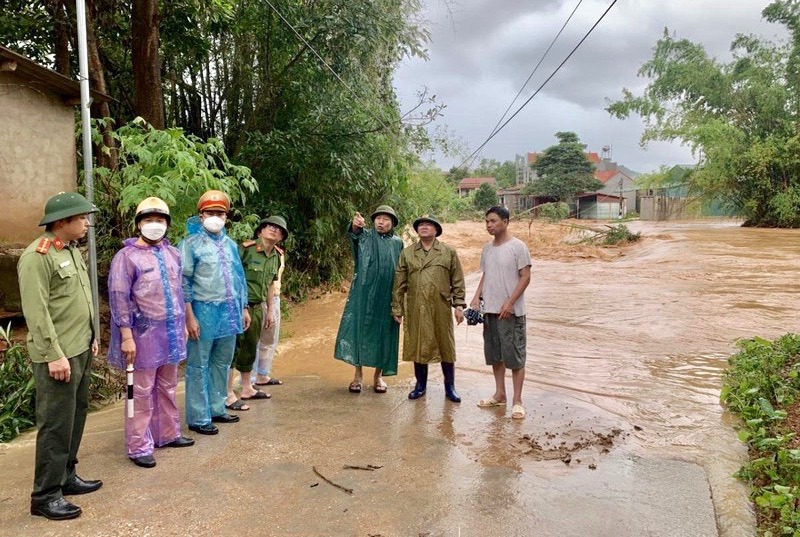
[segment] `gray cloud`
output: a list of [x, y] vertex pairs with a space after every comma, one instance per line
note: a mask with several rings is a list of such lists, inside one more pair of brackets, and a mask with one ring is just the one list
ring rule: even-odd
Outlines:
[[[519, 116], [484, 149], [483, 156], [504, 160], [513, 159], [515, 153], [540, 150], [554, 143], [553, 132], [573, 129], [596, 152], [605, 144], [613, 145], [615, 160], [641, 171], [649, 171], [663, 164], [692, 161], [688, 149], [677, 144], [654, 144], [645, 151], [637, 143], [643, 127], [638, 117], [622, 121], [610, 118], [604, 110], [607, 98], [618, 99], [624, 86], [637, 92], [648, 82], [635, 75], [642, 63], [651, 57], [652, 49], [665, 27], [690, 40], [702, 43], [710, 54], [724, 60], [730, 58], [729, 45], [737, 33], [753, 33], [778, 40], [786, 35], [782, 28], [760, 20], [760, 12], [768, 2], [707, 0], [672, 0], [666, 3], [649, 0], [620, 0], [576, 54]], [[474, 150], [486, 137], [577, 2], [572, 0], [463, 0], [457, 4], [436, 0], [427, 0], [422, 16], [428, 20], [433, 39], [429, 47], [430, 61], [408, 60], [396, 73], [395, 84], [402, 99], [410, 104], [414, 90], [425, 85], [448, 105], [443, 123]], [[514, 108], [527, 99], [568, 53], [610, 3], [606, 0], [585, 0]], [[454, 159], [436, 158], [444, 167], [459, 163]]]

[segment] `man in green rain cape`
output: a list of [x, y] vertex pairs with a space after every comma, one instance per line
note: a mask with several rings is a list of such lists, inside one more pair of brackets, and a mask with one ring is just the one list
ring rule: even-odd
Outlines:
[[396, 375], [398, 362], [399, 326], [391, 315], [392, 288], [395, 269], [403, 244], [402, 240], [393, 233], [398, 221], [395, 211], [389, 205], [381, 205], [371, 214], [374, 229], [365, 229], [365, 220], [360, 213], [356, 212], [348, 230], [352, 248], [355, 267], [350, 291], [340, 324], [334, 354], [335, 358], [356, 366], [354, 378], [348, 388], [351, 393], [360, 393], [362, 389], [363, 367], [375, 367], [374, 392], [385, 393], [388, 387], [381, 377]]

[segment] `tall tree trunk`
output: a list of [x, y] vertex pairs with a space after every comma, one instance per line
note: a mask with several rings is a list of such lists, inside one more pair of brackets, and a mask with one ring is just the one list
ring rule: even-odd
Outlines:
[[163, 129], [165, 125], [159, 50], [159, 29], [158, 0], [133, 0], [132, 19], [132, 61], [135, 84], [135, 112], [157, 129]]
[[69, 49], [70, 27], [63, 0], [48, 0], [47, 5], [47, 9], [54, 22], [54, 42], [55, 70], [65, 76], [70, 76], [70, 60]]

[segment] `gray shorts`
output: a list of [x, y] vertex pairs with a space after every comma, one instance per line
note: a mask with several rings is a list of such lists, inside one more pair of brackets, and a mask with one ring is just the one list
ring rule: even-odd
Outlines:
[[484, 317], [483, 331], [485, 360], [487, 365], [502, 363], [508, 368], [514, 370], [524, 368], [526, 361], [526, 316], [515, 316], [505, 319], [499, 319], [499, 315], [486, 313]]

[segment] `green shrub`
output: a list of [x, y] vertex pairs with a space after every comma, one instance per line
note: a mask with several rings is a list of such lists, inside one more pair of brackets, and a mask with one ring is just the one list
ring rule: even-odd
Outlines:
[[482, 183], [474, 194], [473, 203], [476, 209], [483, 211], [485, 211], [498, 204], [498, 197], [495, 189], [490, 183]]
[[[199, 197], [205, 190], [216, 189], [226, 192], [232, 201], [232, 209], [230, 234], [236, 240], [248, 239], [259, 219], [244, 209], [248, 196], [257, 191], [258, 187], [248, 168], [231, 163], [220, 140], [213, 138], [204, 141], [177, 128], [156, 130], [139, 117], [115, 130], [112, 135], [117, 145], [118, 169], [114, 170], [103, 167], [94, 168], [96, 188], [95, 203], [99, 209], [96, 219], [98, 254], [101, 276], [114, 254], [120, 249], [121, 240], [134, 234], [133, 220], [135, 209], [139, 202], [150, 195], [160, 197], [169, 205], [172, 219], [168, 237], [174, 244], [185, 235], [185, 220], [196, 213], [196, 204]], [[100, 124], [111, 119], [93, 121], [93, 138], [105, 153], [111, 150], [103, 145]]]
[[642, 237], [640, 233], [634, 233], [629, 230], [627, 226], [623, 224], [621, 224], [614, 226], [606, 226], [610, 229], [605, 234], [604, 245], [614, 245], [639, 241], [638, 240]]
[[751, 496], [756, 506], [760, 530], [763, 535], [798, 534], [800, 530], [800, 512], [797, 505], [800, 500], [800, 451], [792, 442], [796, 434], [787, 423], [787, 409], [796, 404], [800, 393], [800, 334], [787, 334], [772, 342], [758, 337], [737, 342], [739, 352], [729, 359], [730, 368], [725, 372], [720, 397], [727, 407], [742, 418], [743, 423], [738, 435], [740, 440], [747, 443], [751, 460], [741, 468], [737, 476], [751, 485]]
[[25, 346], [11, 340], [11, 324], [4, 329], [0, 326], [0, 345], [7, 348], [0, 352], [0, 442], [7, 442], [18, 436], [20, 432], [35, 425], [35, 389], [31, 365]]

